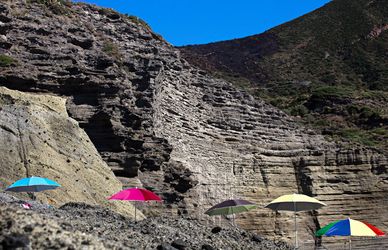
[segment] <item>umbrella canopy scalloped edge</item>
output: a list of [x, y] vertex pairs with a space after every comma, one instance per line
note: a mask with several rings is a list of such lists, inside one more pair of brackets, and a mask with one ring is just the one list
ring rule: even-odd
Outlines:
[[317, 231], [315, 235], [319, 237], [320, 236], [368, 236], [372, 237], [379, 236], [383, 236], [386, 234], [376, 227], [370, 224], [356, 220], [348, 218], [346, 219], [337, 221], [330, 223], [324, 227]]
[[118, 200], [137, 201], [157, 201], [161, 202], [162, 200], [161, 198], [154, 193], [148, 190], [140, 188], [131, 188], [123, 190], [122, 190], [112, 195], [109, 199], [110, 200]]
[[271, 202], [267, 205], [264, 207], [277, 211], [293, 211], [297, 212], [304, 211], [315, 210], [320, 208], [324, 206], [326, 206], [326, 204], [314, 198], [301, 194], [290, 194], [288, 195], [284, 195], [279, 197]]
[[227, 200], [217, 204], [212, 207], [205, 212], [205, 214], [212, 216], [217, 215], [224, 215], [235, 214], [248, 211], [257, 207], [257, 205], [251, 202], [244, 200], [238, 199], [235, 199], [231, 200]]
[[42, 191], [55, 189], [61, 186], [61, 185], [54, 181], [46, 178], [33, 176], [32, 177], [24, 178], [17, 181], [5, 189], [5, 191], [20, 192], [38, 192]]

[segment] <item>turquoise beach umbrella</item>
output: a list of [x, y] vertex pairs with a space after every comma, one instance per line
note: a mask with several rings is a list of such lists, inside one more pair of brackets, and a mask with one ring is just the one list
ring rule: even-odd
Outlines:
[[21, 179], [15, 182], [11, 185], [5, 189], [5, 191], [20, 192], [38, 192], [42, 191], [55, 189], [60, 186], [58, 183], [52, 180], [46, 178], [38, 177], [33, 176], [28, 178]]

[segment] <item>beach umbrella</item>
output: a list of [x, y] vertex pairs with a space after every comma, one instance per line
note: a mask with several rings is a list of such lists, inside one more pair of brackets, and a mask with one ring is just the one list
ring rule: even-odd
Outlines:
[[344, 220], [340, 220], [333, 222], [329, 224], [317, 231], [315, 235], [319, 237], [322, 236], [349, 236], [349, 249], [351, 249], [351, 236], [371, 236], [369, 237], [383, 236], [386, 234], [374, 226], [365, 222], [359, 221], [348, 218]]
[[5, 189], [5, 191], [20, 192], [25, 192], [29, 193], [38, 192], [55, 189], [61, 186], [56, 182], [52, 180], [45, 178], [32, 176], [27, 178], [21, 179], [15, 182], [11, 185]]
[[296, 212], [302, 211], [306, 211], [315, 210], [320, 208], [327, 205], [326, 204], [314, 198], [301, 194], [291, 194], [285, 195], [279, 197], [271, 202], [264, 207], [271, 209], [275, 211], [294, 211], [294, 219], [295, 241], [295, 249], [299, 248], [298, 247], [297, 226], [296, 216]]
[[234, 223], [234, 216], [235, 214], [248, 211], [257, 207], [257, 205], [251, 202], [245, 200], [237, 199], [233, 199], [231, 200], [227, 200], [215, 205], [206, 211], [205, 214], [210, 215], [208, 216], [221, 215], [228, 215], [233, 214], [233, 225]]
[[[154, 193], [148, 190], [139, 188], [130, 188], [121, 191], [113, 195], [108, 199], [111, 200], [117, 200], [138, 201], [143, 201], [141, 202], [150, 201], [157, 201], [161, 202], [162, 200], [161, 198]], [[135, 207], [135, 222], [136, 220], [136, 205]]]

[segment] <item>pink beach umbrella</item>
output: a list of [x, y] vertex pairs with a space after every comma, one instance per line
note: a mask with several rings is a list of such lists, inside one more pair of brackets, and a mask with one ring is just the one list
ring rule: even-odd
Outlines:
[[[113, 195], [108, 199], [111, 200], [117, 200], [138, 201], [143, 201], [141, 202], [150, 201], [157, 201], [161, 202], [162, 200], [161, 198], [154, 193], [148, 190], [139, 188], [130, 188], [121, 191]], [[135, 207], [135, 222], [136, 220], [136, 205]]]

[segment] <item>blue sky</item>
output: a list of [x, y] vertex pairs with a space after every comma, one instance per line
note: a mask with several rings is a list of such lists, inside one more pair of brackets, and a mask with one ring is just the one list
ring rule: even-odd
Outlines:
[[92, 3], [100, 6], [112, 8], [122, 13], [138, 16], [149, 24], [155, 32], [160, 34], [169, 42], [177, 46], [191, 44], [200, 44], [243, 37], [259, 33], [309, 12], [329, 2], [331, 0], [82, 0], [82, 2]]

